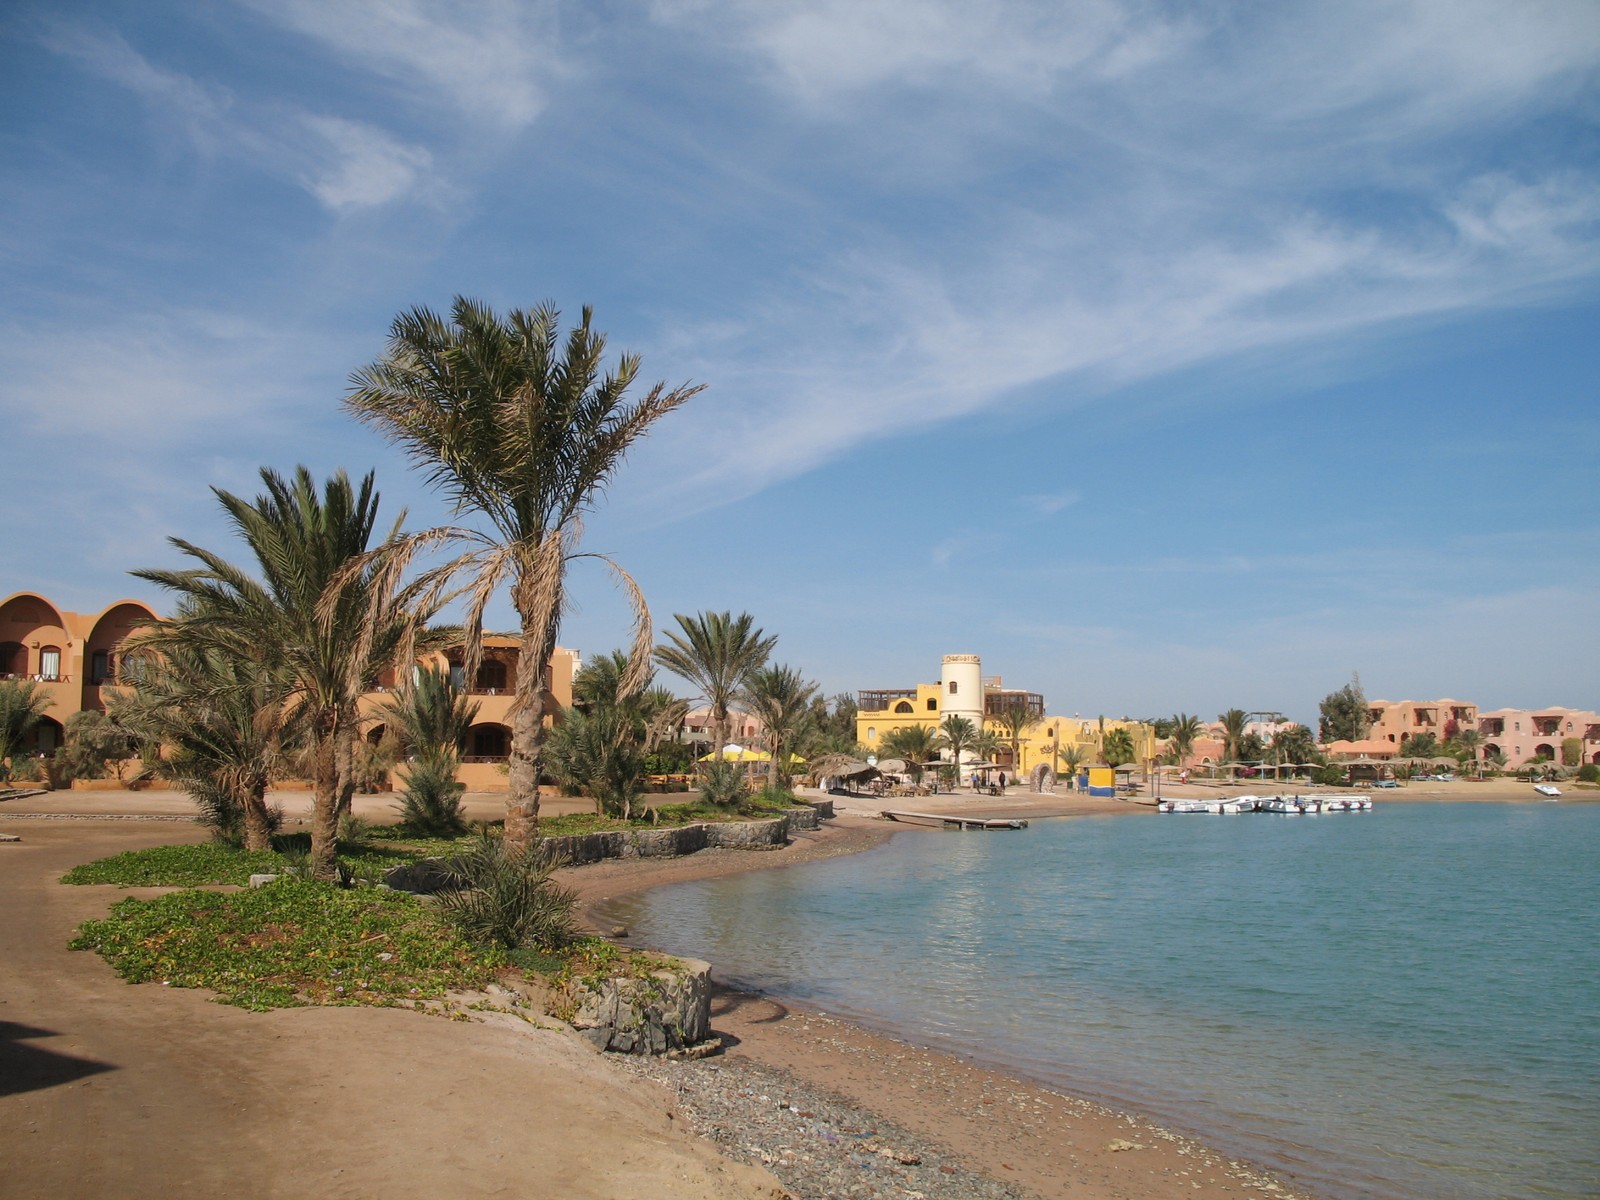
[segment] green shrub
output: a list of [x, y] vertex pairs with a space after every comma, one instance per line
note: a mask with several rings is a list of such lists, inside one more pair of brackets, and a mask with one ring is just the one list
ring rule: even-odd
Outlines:
[[1315, 784], [1326, 786], [1339, 786], [1346, 782], [1346, 768], [1337, 764], [1329, 764], [1329, 765], [1317, 768], [1312, 774], [1312, 779]]
[[455, 779], [454, 761], [422, 758], [413, 763], [398, 805], [402, 829], [420, 836], [446, 838], [457, 837], [467, 832], [469, 826], [462, 809], [461, 799], [466, 787]]
[[26, 755], [19, 755], [10, 761], [10, 777], [13, 783], [32, 783], [43, 782], [47, 777], [44, 759]]
[[69, 947], [99, 952], [127, 982], [214, 989], [219, 1001], [255, 1010], [311, 1004], [397, 1004], [442, 996], [446, 991], [483, 986], [503, 960], [497, 953], [478, 953], [442, 925], [424, 902], [403, 893], [372, 890], [348, 891], [299, 880], [281, 880], [265, 887], [232, 893], [185, 890], [147, 901], [129, 898], [116, 903], [105, 920], [85, 922]]
[[1578, 780], [1588, 783], [1595, 783], [1600, 782], [1600, 765], [1589, 763], [1580, 767], [1577, 773]]
[[556, 884], [550, 876], [557, 863], [541, 863], [535, 855], [507, 846], [502, 837], [485, 830], [469, 849], [444, 863], [447, 887], [435, 895], [441, 913], [470, 941], [509, 950], [533, 945], [547, 949], [568, 945], [576, 936], [575, 894]]
[[748, 797], [743, 768], [734, 762], [714, 762], [704, 765], [698, 787], [699, 794], [705, 803], [719, 809], [737, 809], [745, 803]]

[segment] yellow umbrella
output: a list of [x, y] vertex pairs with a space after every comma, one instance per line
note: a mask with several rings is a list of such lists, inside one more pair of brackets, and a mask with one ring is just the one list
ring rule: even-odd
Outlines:
[[[768, 752], [756, 749], [749, 749], [730, 743], [724, 747], [723, 757], [724, 761], [743, 763], [763, 763], [770, 762], [771, 757]], [[697, 760], [703, 763], [716, 761], [717, 755], [713, 751]], [[804, 763], [804, 759], [792, 754], [787, 757], [791, 764]]]

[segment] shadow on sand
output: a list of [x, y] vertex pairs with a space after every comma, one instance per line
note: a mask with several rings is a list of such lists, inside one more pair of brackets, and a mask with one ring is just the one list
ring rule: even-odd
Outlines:
[[96, 1074], [117, 1069], [113, 1065], [60, 1053], [28, 1043], [38, 1039], [60, 1036], [57, 1032], [0, 1020], [0, 1097], [48, 1088]]

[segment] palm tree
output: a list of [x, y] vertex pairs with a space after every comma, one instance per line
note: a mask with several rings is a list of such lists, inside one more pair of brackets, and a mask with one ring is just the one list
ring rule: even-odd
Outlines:
[[1114, 767], [1134, 761], [1136, 752], [1132, 736], [1126, 728], [1117, 727], [1106, 732], [1102, 744], [1102, 756], [1107, 765]]
[[[466, 574], [466, 674], [473, 676], [481, 655], [484, 609], [503, 584], [508, 586], [520, 623], [519, 668], [512, 718], [506, 838], [513, 848], [526, 848], [538, 828], [540, 759], [545, 736], [544, 670], [555, 647], [565, 600], [567, 566], [577, 555], [582, 520], [621, 466], [628, 450], [655, 422], [693, 397], [702, 387], [655, 385], [636, 401], [625, 398], [641, 367], [637, 355], [622, 354], [611, 372], [601, 375], [606, 337], [593, 329], [589, 306], [561, 345], [560, 314], [549, 304], [499, 317], [482, 303], [456, 297], [449, 322], [418, 306], [391, 323], [388, 354], [355, 374], [344, 407], [399, 445], [453, 501], [458, 514], [476, 514], [489, 528], [439, 527], [401, 540], [387, 556], [386, 569], [398, 580], [418, 552], [449, 546], [461, 552], [423, 576], [434, 599]], [[644, 598], [630, 577], [606, 558], [630, 597], [636, 615], [631, 692], [641, 684], [653, 638]]]
[[817, 693], [817, 685], [805, 680], [800, 672], [792, 667], [772, 665], [751, 672], [740, 697], [750, 713], [762, 723], [766, 731], [767, 749], [770, 756], [767, 787], [770, 792], [778, 791], [780, 771], [786, 772], [787, 763], [810, 723], [810, 701]]
[[118, 723], [142, 739], [166, 747], [161, 771], [188, 793], [202, 811], [204, 820], [228, 839], [240, 838], [246, 850], [269, 850], [273, 821], [264, 796], [293, 730], [288, 722], [290, 679], [273, 655], [244, 656], [205, 642], [172, 638], [161, 640], [159, 653], [132, 651], [125, 655], [121, 677], [126, 686], [108, 693], [108, 711]]
[[1195, 741], [1201, 732], [1202, 724], [1198, 717], [1185, 713], [1179, 713], [1172, 717], [1170, 739], [1172, 752], [1176, 765], [1181, 767], [1192, 754]]
[[140, 570], [132, 574], [174, 592], [180, 599], [179, 613], [134, 643], [158, 652], [177, 641], [246, 661], [260, 657], [286, 678], [286, 720], [298, 728], [309, 751], [313, 789], [311, 871], [316, 878], [333, 879], [338, 817], [353, 783], [353, 751], [360, 724], [358, 699], [375, 685], [380, 671], [415, 652], [417, 625], [432, 611], [411, 612], [417, 587], [399, 588], [366, 556], [376, 523], [378, 499], [370, 472], [356, 489], [342, 470], [328, 479], [320, 496], [308, 469], [299, 467], [291, 481], [263, 467], [264, 494], [249, 502], [219, 489], [212, 489], [254, 558], [260, 580], [215, 554], [175, 537], [170, 543], [203, 565], [189, 570]]
[[754, 672], [763, 667], [777, 638], [753, 626], [753, 618], [747, 611], [734, 618], [730, 612], [703, 612], [694, 617], [675, 614], [679, 629], [666, 631], [668, 643], [655, 647], [655, 661], [696, 688], [709, 707], [712, 718], [716, 760], [720, 762], [728, 740], [729, 707]]
[[1249, 715], [1243, 710], [1232, 708], [1219, 715], [1218, 720], [1223, 725], [1223, 761], [1238, 761], [1242, 751]]
[[1074, 788], [1078, 771], [1086, 757], [1086, 752], [1081, 745], [1074, 743], [1059, 749], [1058, 753], [1067, 770], [1068, 775], [1074, 782]]
[[449, 670], [424, 666], [417, 670], [410, 684], [402, 688], [396, 697], [378, 711], [388, 730], [397, 735], [407, 754], [417, 760], [441, 767], [450, 764], [449, 776], [453, 778], [461, 747], [482, 706], [456, 687]]
[[884, 756], [904, 758], [914, 780], [920, 783], [923, 772], [923, 765], [935, 757], [938, 752], [940, 741], [936, 730], [928, 725], [900, 726], [887, 731], [880, 744], [879, 750]]
[[1012, 762], [1013, 776], [1021, 771], [1020, 743], [1022, 731], [1030, 726], [1038, 719], [1025, 700], [1010, 700], [994, 716], [1004, 730], [1012, 752]]
[[1481, 772], [1481, 768], [1478, 758], [1478, 750], [1482, 742], [1482, 737], [1479, 731], [1474, 728], [1459, 729], [1454, 739], [1456, 744], [1474, 764], [1474, 769]]
[[977, 728], [970, 719], [956, 714], [950, 714], [944, 718], [939, 727], [943, 743], [952, 753], [955, 780], [959, 783], [959, 773], [962, 751], [970, 747], [977, 735]]
[[10, 758], [21, 751], [24, 744], [43, 719], [54, 700], [42, 685], [32, 680], [0, 680], [0, 781], [10, 780]]

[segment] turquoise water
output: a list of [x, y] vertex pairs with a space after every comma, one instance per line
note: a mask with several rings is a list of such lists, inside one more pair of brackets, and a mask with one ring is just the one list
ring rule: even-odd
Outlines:
[[1276, 1169], [1315, 1194], [1342, 1199], [1600, 1197], [1600, 805], [1382, 804], [1373, 813], [1312, 816], [1125, 815], [1036, 822], [1025, 833], [909, 833], [872, 852], [805, 866], [666, 888], [618, 904], [610, 913], [643, 943], [712, 960], [717, 976], [1157, 1118]]

